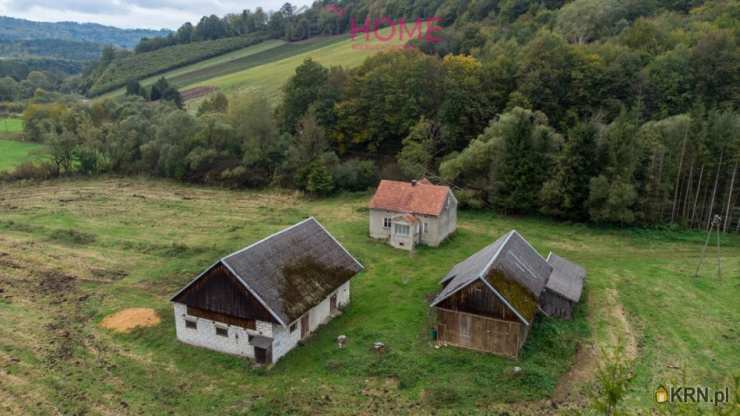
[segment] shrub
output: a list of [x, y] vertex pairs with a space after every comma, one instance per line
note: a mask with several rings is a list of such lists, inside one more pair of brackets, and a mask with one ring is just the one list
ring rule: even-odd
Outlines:
[[92, 243], [96, 241], [95, 235], [87, 233], [74, 230], [56, 230], [51, 233], [50, 238], [53, 240], [67, 243], [83, 245]]
[[335, 169], [333, 174], [335, 183], [338, 189], [352, 191], [363, 191], [376, 184], [378, 180], [378, 174], [376, 166], [372, 161], [362, 160], [348, 160], [338, 165]]
[[9, 180], [43, 180], [52, 178], [58, 176], [58, 171], [51, 163], [47, 162], [36, 163], [28, 161], [30, 162], [25, 162], [17, 166], [10, 172], [0, 174], [0, 179]]

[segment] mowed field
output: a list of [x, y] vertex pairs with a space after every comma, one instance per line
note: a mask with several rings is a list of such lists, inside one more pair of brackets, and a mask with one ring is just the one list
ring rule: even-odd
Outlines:
[[[367, 238], [367, 193], [311, 201], [296, 193], [269, 191], [234, 191], [183, 185], [169, 181], [111, 178], [0, 185], [0, 360], [0, 413], [22, 415], [73, 414], [159, 415], [412, 414], [551, 414], [582, 402], [581, 387], [590, 383], [598, 356], [592, 350], [624, 345], [635, 372], [626, 403], [631, 408], [650, 408], [656, 385], [677, 382], [714, 386], [729, 385], [740, 367], [739, 319], [740, 237], [723, 235], [722, 278], [716, 277], [716, 257], [713, 251], [699, 278], [692, 277], [705, 236], [695, 232], [600, 229], [536, 219], [500, 217], [491, 212], [461, 212], [457, 234], [438, 248], [422, 248], [411, 255]], [[247, 360], [185, 345], [176, 341], [169, 296], [218, 258], [309, 216], [316, 216], [367, 268], [353, 280], [351, 306], [269, 370], [252, 367]], [[550, 249], [587, 267], [588, 273], [585, 297], [573, 322], [538, 319], [518, 361], [464, 350], [432, 347], [427, 301], [449, 268], [511, 229], [517, 229], [545, 256]], [[125, 308], [153, 308], [161, 318], [160, 324], [120, 334], [101, 327], [102, 319]], [[388, 350], [382, 358], [371, 350], [373, 342], [384, 341]], [[339, 350], [334, 342], [339, 334], [348, 335], [348, 348]], [[552, 396], [565, 402], [557, 409], [548, 402]]]

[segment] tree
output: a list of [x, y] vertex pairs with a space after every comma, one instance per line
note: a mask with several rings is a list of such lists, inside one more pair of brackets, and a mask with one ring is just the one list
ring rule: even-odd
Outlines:
[[608, 33], [609, 30], [614, 30], [618, 27], [615, 23], [625, 15], [625, 11], [619, 0], [574, 0], [561, 8], [558, 14], [556, 25], [557, 30], [562, 34], [571, 42], [581, 44], [597, 39], [601, 36]]
[[165, 77], [160, 77], [152, 86], [150, 90], [149, 97], [151, 101], [163, 100], [173, 102], [178, 108], [182, 108], [182, 97], [179, 92], [175, 87], [171, 86]]
[[278, 110], [281, 118], [281, 130], [291, 133], [295, 132], [297, 122], [308, 110], [311, 105], [316, 101], [327, 84], [329, 71], [324, 67], [310, 58], [306, 58], [303, 63], [296, 68], [295, 75], [289, 79], [284, 88], [284, 96], [282, 104]]
[[322, 196], [327, 195], [332, 192], [334, 188], [334, 184], [332, 175], [328, 168], [319, 159], [311, 165], [308, 172], [307, 179], [306, 190], [313, 194]]
[[441, 175], [449, 181], [461, 179], [471, 188], [480, 190], [488, 194], [488, 199], [496, 206], [508, 211], [517, 212], [534, 212], [538, 204], [538, 197], [541, 185], [548, 178], [555, 150], [559, 147], [561, 138], [547, 123], [547, 119], [544, 114], [516, 107], [510, 111], [491, 121], [489, 127], [464, 150], [459, 154], [443, 162], [440, 168]]
[[0, 101], [14, 101], [18, 97], [19, 91], [18, 83], [12, 78], [7, 76], [0, 79]]
[[601, 150], [604, 167], [602, 174], [591, 179], [589, 187], [589, 211], [591, 219], [596, 222], [607, 222], [623, 224], [632, 224], [636, 219], [634, 208], [638, 196], [635, 184], [635, 174], [642, 152], [641, 144], [637, 132], [638, 126], [637, 109], [630, 112], [623, 111], [617, 119], [608, 127]]
[[228, 109], [228, 99], [222, 92], [217, 92], [204, 100], [199, 107], [197, 112], [199, 116], [209, 113], [226, 113]]
[[126, 95], [131, 95], [140, 96], [146, 98], [146, 91], [137, 80], [131, 80], [127, 81], [126, 88]]
[[407, 178], [415, 179], [430, 175], [434, 169], [433, 163], [437, 152], [437, 148], [439, 144], [439, 127], [432, 122], [422, 117], [412, 129], [407, 137], [403, 140], [403, 147], [397, 158], [401, 170]]
[[242, 157], [241, 163], [250, 173], [248, 184], [255, 186], [264, 186], [270, 183], [277, 168], [282, 162], [285, 152], [286, 143], [279, 134], [272, 115], [272, 108], [266, 98], [259, 96], [238, 98], [229, 106], [227, 119], [234, 129], [234, 133], [241, 143]]
[[421, 117], [434, 118], [443, 96], [443, 91], [439, 88], [443, 81], [443, 72], [439, 58], [425, 55], [416, 50], [406, 50], [379, 53], [369, 58], [353, 72], [345, 93], [344, 99], [337, 104], [337, 123], [333, 138], [341, 150], [351, 146], [374, 153], [383, 148], [387, 152], [399, 149], [402, 141]]
[[544, 183], [540, 195], [542, 202], [541, 212], [554, 216], [574, 220], [588, 220], [588, 213], [587, 204], [589, 196], [589, 188], [591, 179], [599, 174], [598, 152], [599, 128], [594, 122], [584, 122], [577, 125], [569, 131], [562, 150], [557, 156], [554, 169], [550, 179]]
[[489, 91], [484, 86], [482, 65], [477, 59], [468, 56], [448, 55], [442, 61], [444, 73], [444, 99], [440, 105], [438, 118], [443, 127], [443, 139], [445, 143], [446, 150], [461, 150], [482, 130], [493, 115], [487, 94]]
[[46, 140], [47, 150], [49, 157], [56, 169], [57, 174], [63, 173], [71, 173], [74, 160], [75, 160], [78, 142], [76, 136], [68, 130], [64, 130], [61, 134], [52, 131]]

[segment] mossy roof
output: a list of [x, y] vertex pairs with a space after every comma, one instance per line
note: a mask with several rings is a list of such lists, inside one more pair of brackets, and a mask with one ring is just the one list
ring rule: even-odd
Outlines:
[[[459, 290], [478, 280], [482, 280], [492, 287], [525, 323], [530, 324], [536, 311], [536, 302], [544, 288], [552, 271], [552, 267], [516, 230], [512, 230], [488, 246], [453, 267], [442, 280], [443, 289], [432, 302], [430, 306], [435, 306]], [[495, 270], [505, 276], [506, 282], [501, 281], [501, 291], [494, 284], [501, 279], [489, 279], [489, 273]], [[521, 300], [526, 292], [526, 298], [534, 300], [533, 307], [529, 301]], [[507, 299], [508, 295], [518, 299]], [[517, 288], [513, 288], [512, 283], [516, 284]]]
[[[229, 269], [244, 285], [270, 312], [282, 325], [287, 325], [300, 317], [364, 268], [316, 219], [311, 217], [223, 258], [219, 262]], [[183, 288], [181, 292], [194, 283], [200, 276]]]

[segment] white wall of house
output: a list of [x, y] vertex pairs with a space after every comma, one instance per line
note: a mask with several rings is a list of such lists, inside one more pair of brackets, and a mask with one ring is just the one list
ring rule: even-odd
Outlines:
[[[286, 354], [296, 346], [301, 339], [301, 317], [296, 320], [285, 327], [278, 325], [274, 325], [273, 332], [275, 341], [273, 343], [273, 362], [275, 362]], [[309, 317], [309, 334], [314, 332], [322, 325], [330, 321], [333, 317], [330, 312], [330, 301], [332, 294], [308, 311]], [[350, 300], [350, 282], [348, 281], [338, 288], [336, 292], [337, 296], [337, 307], [340, 309], [349, 304]], [[291, 327], [295, 328], [291, 331]]]
[[[301, 334], [301, 325], [300, 318], [286, 327], [269, 322], [257, 321], [255, 330], [247, 329], [203, 318], [187, 315], [187, 305], [173, 302], [174, 309], [177, 338], [184, 343], [230, 354], [254, 358], [254, 347], [248, 343], [248, 335], [260, 335], [273, 338], [272, 354], [273, 364], [295, 347], [300, 340]], [[313, 332], [321, 325], [329, 321], [332, 317], [330, 313], [330, 295], [320, 303], [307, 312], [309, 316], [309, 333]], [[350, 282], [348, 281], [337, 289], [337, 301], [337, 307], [341, 308], [350, 302]], [[227, 328], [227, 337], [216, 335], [216, 326]], [[186, 326], [186, 320], [195, 321], [197, 327], [193, 329]], [[294, 331], [289, 329], [295, 324]]]
[[[445, 207], [439, 216], [435, 216], [414, 214], [420, 221], [421, 225], [421, 243], [433, 247], [437, 246], [456, 230], [457, 222], [457, 212], [458, 204], [454, 196], [450, 191]], [[390, 244], [397, 248], [406, 249], [410, 249], [409, 244], [411, 240], [407, 240], [393, 235], [393, 227], [384, 227], [385, 222], [385, 218], [391, 218], [402, 213], [379, 209], [369, 209], [369, 233], [371, 238], [376, 239], [388, 240]], [[424, 224], [428, 228], [424, 232]], [[398, 243], [403, 242], [403, 247]]]
[[[272, 323], [259, 321], [256, 322], [256, 331], [199, 317], [192, 316], [187, 314], [187, 306], [179, 303], [173, 303], [177, 338], [182, 342], [192, 345], [211, 349], [225, 353], [254, 358], [254, 347], [248, 343], [248, 335], [260, 335], [268, 337], [272, 337]], [[218, 326], [226, 329], [228, 337], [217, 335], [216, 330]], [[187, 320], [195, 322], [197, 328], [189, 328], [185, 325]]]

